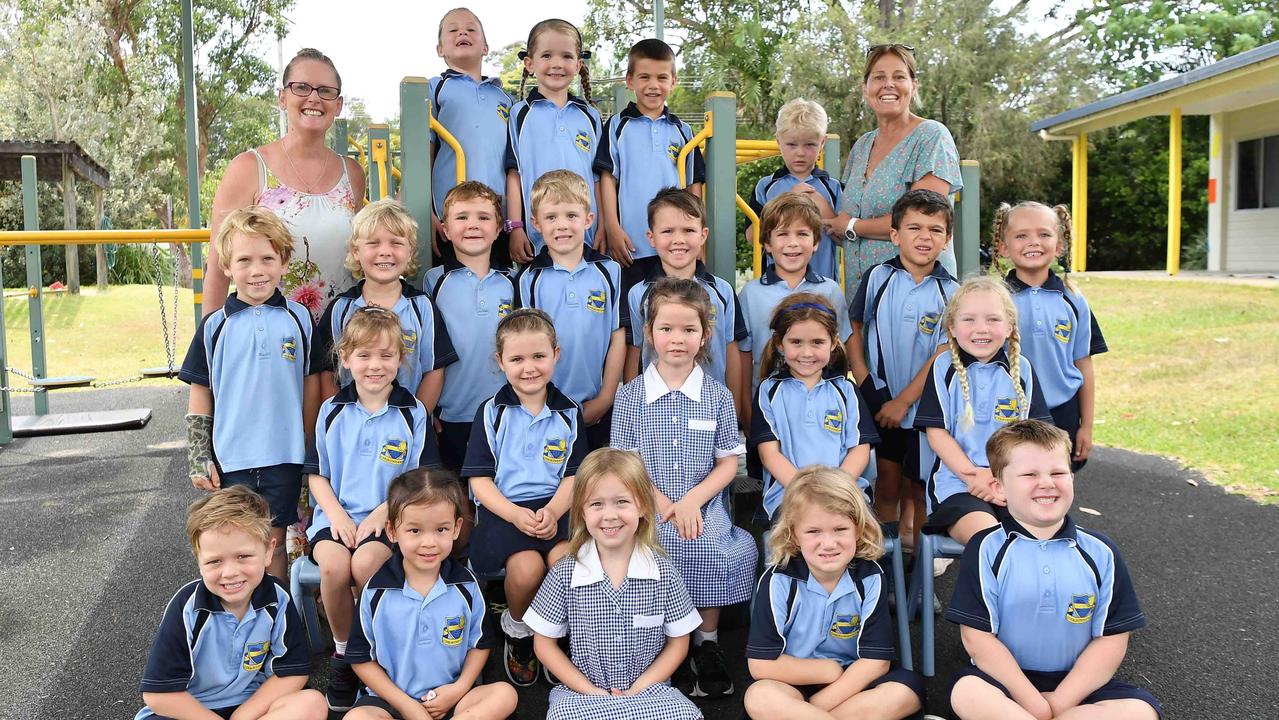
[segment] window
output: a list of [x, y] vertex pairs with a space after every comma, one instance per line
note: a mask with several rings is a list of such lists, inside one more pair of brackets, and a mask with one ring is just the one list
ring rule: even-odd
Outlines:
[[1236, 209], [1279, 208], [1279, 134], [1239, 142], [1237, 156]]

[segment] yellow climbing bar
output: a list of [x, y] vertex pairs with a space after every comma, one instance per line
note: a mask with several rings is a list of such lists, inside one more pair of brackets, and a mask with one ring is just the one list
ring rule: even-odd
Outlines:
[[460, 144], [452, 134], [431, 114], [429, 120], [430, 129], [436, 133], [440, 139], [452, 148], [456, 155], [455, 172], [457, 185], [466, 181], [466, 167], [465, 154]]
[[750, 222], [754, 231], [753, 254], [753, 269], [754, 277], [759, 277], [762, 272], [762, 250], [760, 242], [760, 220], [758, 216], [746, 201], [739, 194], [735, 196], [736, 205], [740, 209]]
[[123, 229], [103, 230], [53, 230], [31, 231], [0, 231], [0, 246], [29, 245], [55, 245], [120, 244], [173, 243], [187, 244], [208, 242], [211, 234], [207, 228], [195, 229], [166, 229], [144, 230]]
[[692, 149], [701, 144], [713, 135], [713, 113], [709, 111], [706, 114], [706, 121], [703, 129], [681, 148], [676, 161], [680, 188], [687, 188], [686, 167], [686, 160]]

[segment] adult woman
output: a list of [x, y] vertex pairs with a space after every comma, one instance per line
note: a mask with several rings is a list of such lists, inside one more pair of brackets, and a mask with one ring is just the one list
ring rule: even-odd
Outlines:
[[[295, 240], [293, 260], [284, 280], [286, 293], [318, 315], [329, 299], [347, 288], [353, 280], [343, 265], [355, 210], [363, 201], [366, 180], [356, 160], [340, 157], [326, 146], [326, 135], [343, 107], [340, 76], [331, 60], [316, 49], [304, 48], [286, 66], [278, 96], [279, 107], [287, 112], [288, 132], [278, 140], [237, 155], [228, 165], [216, 193], [211, 214], [211, 230], [215, 235], [224, 217], [234, 209], [255, 204], [265, 205], [284, 220]], [[215, 250], [210, 244], [204, 290], [203, 309], [206, 314], [222, 306], [227, 294], [228, 277], [221, 272]]]
[[[910, 105], [918, 89], [916, 64], [912, 48], [898, 44], [873, 46], [868, 53], [863, 78], [862, 95], [877, 117], [877, 128], [861, 136], [853, 146], [843, 176], [844, 191], [837, 216], [822, 221], [826, 231], [834, 237], [845, 237], [845, 290], [852, 294], [866, 269], [896, 255], [895, 246], [888, 240], [891, 226], [891, 209], [896, 200], [909, 189], [927, 189], [951, 196], [962, 188], [958, 153], [950, 132], [941, 123], [923, 118], [911, 112]], [[953, 275], [956, 271], [953, 247], [948, 247], [941, 258], [943, 264]]]

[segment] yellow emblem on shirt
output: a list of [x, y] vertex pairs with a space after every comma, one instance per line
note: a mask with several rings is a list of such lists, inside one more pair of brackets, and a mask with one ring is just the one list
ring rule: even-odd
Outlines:
[[922, 334], [932, 336], [935, 331], [940, 318], [940, 313], [932, 312], [934, 313], [925, 313], [920, 319], [918, 323], [918, 328]]
[[379, 454], [379, 459], [384, 462], [394, 465], [402, 465], [407, 454], [407, 441], [400, 439], [389, 439], [383, 445]]
[[605, 312], [607, 301], [607, 293], [603, 290], [591, 290], [588, 294], [586, 305], [589, 310], [601, 314]]
[[566, 441], [562, 438], [548, 438], [545, 444], [543, 452], [543, 458], [545, 462], [556, 464], [563, 464], [567, 458], [567, 446]]
[[443, 644], [450, 647], [460, 645], [463, 639], [465, 623], [464, 616], [450, 616], [445, 618], [444, 627], [442, 633], [441, 640]]
[[843, 424], [843, 414], [841, 409], [834, 409], [829, 411], [824, 415], [823, 424], [823, 428], [828, 431], [837, 434], [842, 432]]
[[406, 332], [402, 330], [402, 339], [407, 350], [412, 351], [414, 348], [418, 339], [418, 334], [416, 330], [411, 330]]
[[1019, 402], [1015, 396], [1010, 398], [1001, 398], [997, 400], [994, 410], [994, 419], [1001, 423], [1011, 423], [1020, 419]]
[[506, 317], [513, 311], [513, 304], [511, 298], [504, 298], [499, 300], [498, 307], [498, 314], [499, 320]]
[[583, 132], [580, 132], [575, 135], [575, 143], [578, 148], [585, 152], [591, 152], [591, 139], [589, 135]]
[[860, 632], [860, 616], [855, 614], [836, 614], [833, 619], [829, 632], [830, 636], [839, 639], [849, 639], [857, 636]]
[[251, 642], [245, 644], [242, 661], [242, 670], [249, 672], [256, 672], [262, 669], [265, 663], [270, 647], [270, 641]]
[[297, 349], [296, 344], [296, 340], [294, 336], [284, 336], [281, 346], [283, 359], [291, 362], [296, 360]]
[[1079, 594], [1072, 595], [1072, 599], [1066, 610], [1066, 620], [1073, 624], [1083, 624], [1089, 621], [1092, 617], [1096, 602], [1095, 594]]
[[1054, 337], [1062, 343], [1068, 343], [1070, 339], [1073, 328], [1073, 323], [1068, 319], [1055, 323], [1053, 330]]
[[505, 121], [509, 121], [510, 105], [505, 103], [499, 103], [496, 108], [497, 114]]

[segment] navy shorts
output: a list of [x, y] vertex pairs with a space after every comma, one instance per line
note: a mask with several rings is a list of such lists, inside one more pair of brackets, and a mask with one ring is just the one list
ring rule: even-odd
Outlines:
[[[878, 460], [887, 460], [903, 466], [903, 471], [910, 479], [918, 481], [920, 477], [920, 432], [912, 428], [886, 428], [875, 423], [881, 441], [874, 446]], [[887, 389], [876, 389], [869, 375], [858, 388], [873, 418], [891, 398]]]
[[302, 464], [281, 464], [277, 465], [226, 472], [219, 471], [222, 487], [242, 485], [256, 492], [266, 500], [272, 514], [272, 527], [281, 528], [287, 527], [297, 522], [299, 518], [298, 513], [302, 482]]
[[[314, 556], [314, 549], [323, 541], [328, 541], [336, 543], [345, 547], [337, 538], [333, 536], [331, 527], [326, 527], [316, 532], [314, 537], [309, 540], [308, 545], [307, 556], [312, 562], [316, 562]], [[365, 538], [357, 544], [357, 550], [367, 544], [374, 542], [379, 542], [389, 548], [393, 548], [394, 546], [384, 530], [380, 535], [371, 535]]]
[[[396, 720], [402, 720], [403, 716], [387, 701], [379, 697], [365, 694], [357, 699], [352, 708], [369, 706], [379, 708], [387, 712], [390, 716]], [[451, 709], [442, 717], [446, 719], [453, 717], [453, 709]]]
[[459, 474], [464, 462], [472, 428], [473, 422], [450, 422], [440, 421], [441, 429], [438, 434], [438, 438], [441, 461], [443, 467]]
[[[225, 720], [230, 720], [233, 714], [240, 706], [238, 705], [224, 708], [219, 708], [215, 709], [209, 708], [209, 710]], [[153, 715], [149, 720], [173, 720], [165, 716]]]
[[1073, 447], [1077, 433], [1081, 424], [1079, 397], [1077, 393], [1061, 405], [1050, 410], [1054, 425], [1064, 431], [1070, 436], [1072, 460], [1072, 472], [1077, 472], [1086, 464], [1087, 460], [1079, 461], [1073, 461]]
[[[506, 561], [514, 554], [528, 550], [536, 551], [544, 555], [560, 542], [568, 539], [568, 512], [559, 519], [557, 533], [552, 539], [544, 540], [529, 536], [480, 504], [477, 510], [475, 527], [470, 538], [470, 559], [472, 567], [477, 575], [492, 577], [504, 570]], [[517, 506], [535, 511], [546, 505], [552, 499], [547, 498], [516, 502]]]
[[[895, 666], [883, 675], [869, 683], [863, 691], [872, 689], [886, 683], [898, 683], [907, 687], [916, 695], [922, 708], [925, 702], [925, 686], [922, 678], [915, 672]], [[814, 695], [828, 686], [826, 685], [814, 684], [793, 686], [799, 691], [805, 700], [809, 700]], [[750, 717], [743, 709], [742, 718]]]
[[1001, 513], [1004, 509], [981, 500], [966, 492], [959, 492], [943, 500], [929, 515], [923, 528], [924, 532], [939, 534], [947, 533], [950, 527], [971, 512], [982, 512], [989, 513], [996, 519], [1001, 517]]
[[[1161, 705], [1149, 691], [1112, 678], [1104, 685], [1085, 697], [1081, 704], [1093, 704], [1101, 701], [1127, 699], [1136, 699], [1150, 704], [1162, 720], [1163, 714]], [[1027, 678], [1035, 688], [1041, 692], [1053, 692], [1068, 673], [1066, 672], [1041, 672], [1022, 670]], [[995, 687], [1007, 696], [1012, 697], [1006, 687], [992, 677], [975, 666], [970, 665], [961, 669], [953, 676], [951, 684], [952, 688], [957, 681], [966, 676], [974, 676]]]
[[587, 427], [585, 433], [589, 451], [610, 447], [611, 430], [613, 410], [611, 407], [601, 418], [596, 424]]

